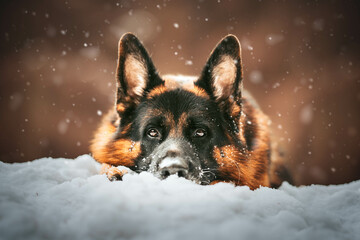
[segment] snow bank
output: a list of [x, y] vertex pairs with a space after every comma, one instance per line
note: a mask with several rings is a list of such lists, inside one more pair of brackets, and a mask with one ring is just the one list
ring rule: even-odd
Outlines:
[[72, 160], [46, 158], [22, 164], [7, 164], [0, 162], [0, 239], [155, 239], [159, 240], [184, 239], [335, 239], [360, 239], [360, 181], [338, 186], [322, 186], [294, 187], [285, 183], [279, 190], [264, 188], [252, 191], [245, 187], [235, 187], [230, 184], [221, 183], [213, 186], [201, 186], [180, 178], [172, 177], [162, 182], [148, 173], [142, 173], [138, 175], [126, 175], [122, 182], [109, 182], [104, 175], [96, 175], [100, 167], [88, 154]]

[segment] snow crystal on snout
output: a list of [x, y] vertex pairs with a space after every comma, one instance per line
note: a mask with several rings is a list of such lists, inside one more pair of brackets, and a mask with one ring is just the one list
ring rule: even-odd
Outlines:
[[319, 186], [295, 187], [286, 183], [278, 190], [265, 187], [252, 191], [247, 187], [239, 187], [226, 183], [207, 186], [202, 186], [186, 179], [175, 176], [171, 176], [164, 180], [160, 180], [147, 171], [137, 174], [125, 174], [122, 181], [110, 182], [105, 175], [99, 175], [100, 165], [87, 154], [73, 160], [45, 158], [31, 162], [18, 164], [7, 164], [0, 162], [0, 227], [1, 239], [165, 239], [303, 239], [358, 239], [360, 232], [360, 181], [336, 186]]

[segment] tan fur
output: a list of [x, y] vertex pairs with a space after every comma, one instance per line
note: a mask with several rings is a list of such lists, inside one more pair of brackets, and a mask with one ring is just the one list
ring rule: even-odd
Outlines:
[[156, 96], [160, 95], [168, 90], [167, 89], [164, 85], [163, 85], [159, 85], [161, 86], [156, 87], [150, 91], [147, 95], [147, 98], [150, 99]]
[[101, 167], [100, 174], [106, 174], [109, 180], [110, 179], [122, 178], [123, 175], [129, 172], [125, 170], [121, 170], [109, 164], [103, 163]]
[[131, 92], [127, 93], [131, 96], [141, 96], [146, 83], [147, 75], [147, 70], [144, 64], [141, 60], [135, 59], [137, 58], [132, 55], [128, 55], [125, 61], [125, 75], [127, 80], [128, 78], [128, 90]]
[[[222, 57], [219, 63], [215, 66], [213, 71], [212, 74], [214, 81], [215, 90], [214, 95], [219, 98], [219, 97], [224, 96], [230, 96], [232, 92], [232, 85], [235, 82], [236, 74], [236, 67], [233, 58], [229, 56], [222, 56]], [[229, 83], [233, 83], [231, 84], [227, 84]]]
[[254, 147], [251, 151], [245, 148], [242, 151], [236, 148], [232, 145], [228, 145], [223, 147], [214, 147], [213, 155], [219, 164], [219, 170], [222, 174], [224, 179], [237, 185], [246, 185], [250, 187], [250, 189], [255, 189], [261, 186], [270, 186], [269, 170], [268, 166], [270, 165], [267, 154], [270, 149], [270, 136], [267, 121], [267, 116], [262, 113], [260, 109], [253, 108], [249, 103], [245, 102], [244, 107], [244, 113], [242, 119], [241, 117], [240, 130], [238, 136], [245, 143], [244, 133], [245, 119], [245, 114], [252, 114], [254, 117], [252, 124], [256, 125], [257, 129], [256, 133], [256, 142]]
[[[112, 124], [113, 119], [117, 117], [117, 113], [113, 110], [108, 113], [103, 119], [103, 120], [95, 134], [94, 138], [90, 147], [93, 156], [98, 162], [110, 164], [116, 166], [120, 165], [129, 167], [134, 165], [134, 161], [139, 155], [141, 151], [139, 142], [134, 142], [128, 139], [119, 139], [114, 141], [115, 134], [117, 130], [117, 126]], [[115, 125], [118, 121], [115, 121]]]

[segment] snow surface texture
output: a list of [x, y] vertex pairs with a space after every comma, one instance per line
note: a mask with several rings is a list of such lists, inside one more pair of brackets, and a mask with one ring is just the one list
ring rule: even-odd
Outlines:
[[235, 187], [230, 184], [221, 183], [211, 186], [201, 186], [187, 180], [174, 176], [162, 181], [145, 172], [140, 174], [125, 175], [123, 181], [111, 182], [103, 175], [97, 175], [101, 166], [88, 155], [83, 155], [74, 160], [46, 158], [21, 164], [7, 164], [0, 162], [0, 239], [154, 239], [158, 240], [185, 239], [336, 239], [360, 239], [360, 181], [337, 186], [320, 186], [294, 187], [286, 183], [279, 189], [262, 188], [252, 191], [245, 187]]

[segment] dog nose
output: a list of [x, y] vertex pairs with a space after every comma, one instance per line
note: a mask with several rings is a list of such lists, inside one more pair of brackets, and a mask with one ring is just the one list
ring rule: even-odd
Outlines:
[[167, 158], [163, 159], [159, 165], [159, 172], [162, 178], [164, 178], [164, 179], [171, 175], [177, 175], [177, 176], [186, 178], [188, 175], [189, 168], [188, 165], [185, 160], [177, 157], [173, 158], [174, 157], [165, 157]]

